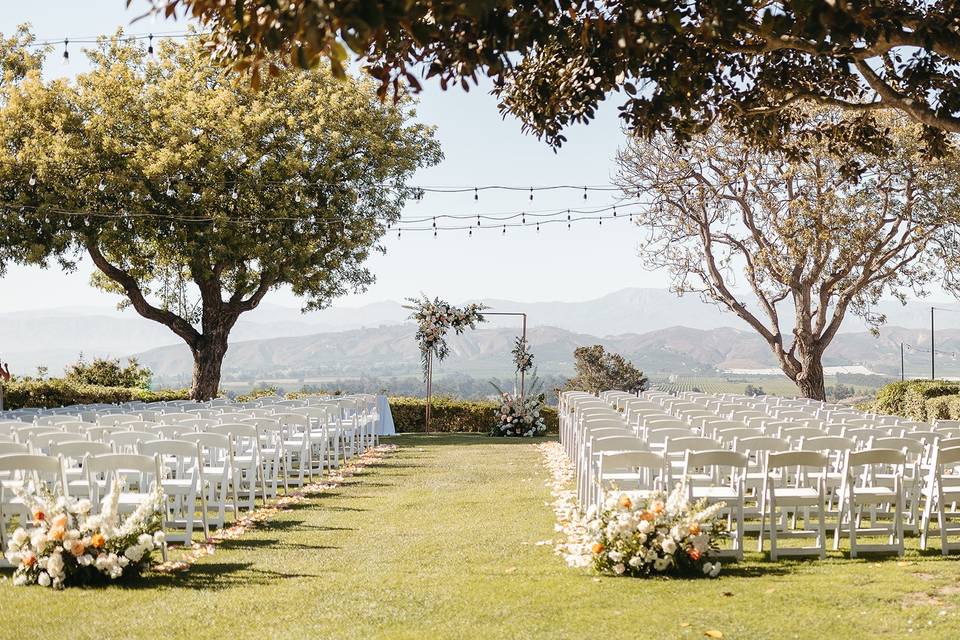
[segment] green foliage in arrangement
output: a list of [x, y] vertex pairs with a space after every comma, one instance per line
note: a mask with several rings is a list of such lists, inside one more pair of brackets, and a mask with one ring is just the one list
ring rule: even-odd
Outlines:
[[190, 389], [149, 391], [145, 389], [117, 386], [113, 387], [84, 384], [62, 379], [52, 379], [40, 380], [30, 379], [18, 380], [3, 385], [4, 409], [14, 409], [28, 407], [52, 408], [78, 404], [107, 403], [118, 403], [134, 401], [151, 402], [190, 399]]
[[79, 360], [65, 369], [65, 379], [70, 382], [78, 384], [112, 387], [138, 388], [146, 390], [150, 388], [152, 376], [152, 371], [147, 367], [140, 365], [136, 358], [129, 358], [126, 366], [121, 365], [119, 359], [108, 359], [96, 358], [88, 364], [81, 353]]
[[[476, 432], [489, 433], [492, 417], [499, 404], [487, 401], [465, 401], [441, 397], [432, 399], [431, 431], [457, 433], [469, 433]], [[389, 401], [397, 433], [416, 432], [425, 432], [425, 398], [391, 397]], [[547, 426], [547, 433], [558, 433], [558, 416], [555, 408], [543, 406], [540, 410]]]

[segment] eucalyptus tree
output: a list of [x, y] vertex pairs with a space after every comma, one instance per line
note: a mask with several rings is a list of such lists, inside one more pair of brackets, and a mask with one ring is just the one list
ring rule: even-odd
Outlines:
[[338, 79], [322, 64], [308, 73], [274, 62], [270, 79], [257, 88], [237, 82], [211, 63], [200, 37], [182, 44], [164, 43], [152, 57], [144, 47], [118, 36], [106, 39], [88, 53], [93, 68], [72, 80], [45, 81], [35, 69], [4, 89], [0, 109], [0, 216], [8, 243], [34, 248], [25, 260], [55, 256], [69, 266], [84, 255], [97, 267], [93, 281], [97, 287], [117, 294], [141, 316], [169, 327], [192, 351], [194, 362], [192, 396], [199, 399], [215, 396], [230, 333], [241, 314], [256, 308], [269, 292], [284, 286], [305, 299], [305, 309], [319, 309], [338, 296], [363, 289], [375, 279], [364, 263], [390, 224], [397, 220], [410, 190], [407, 182], [418, 168], [439, 162], [441, 154], [430, 127], [416, 122], [410, 98], [383, 104], [370, 79]]
[[217, 35], [213, 55], [256, 78], [275, 52], [307, 68], [328, 60], [341, 75], [352, 58], [379, 80], [382, 94], [403, 84], [419, 88], [421, 75], [438, 78], [441, 85], [470, 87], [483, 73], [491, 77], [503, 111], [519, 117], [526, 128], [558, 146], [568, 124], [592, 120], [602, 100], [614, 94], [621, 98], [620, 113], [628, 127], [643, 136], [669, 130], [682, 140], [698, 133], [719, 117], [735, 123], [737, 132], [762, 145], [774, 144], [783, 130], [806, 125], [789, 106], [804, 99], [844, 108], [848, 122], [841, 130], [858, 130], [861, 142], [884, 133], [873, 129], [869, 113], [892, 107], [923, 125], [916, 131], [930, 144], [941, 144], [943, 131], [960, 132], [960, 88], [955, 74], [960, 56], [960, 10], [955, 0], [920, 2], [913, 0], [574, 0], [570, 2], [521, 0], [342, 2], [278, 2], [274, 0], [153, 0], [154, 9], [161, 14], [187, 16], [212, 29]]
[[[669, 270], [678, 293], [696, 293], [735, 313], [767, 342], [781, 368], [807, 398], [824, 399], [823, 356], [849, 313], [864, 318], [874, 328], [885, 320], [872, 310], [883, 294], [903, 298], [910, 290], [922, 295], [927, 284], [940, 279], [949, 290], [957, 288], [951, 274], [956, 265], [955, 236], [960, 213], [960, 170], [955, 153], [931, 160], [916, 138], [920, 126], [901, 116], [887, 115], [884, 123], [893, 146], [880, 155], [835, 146], [822, 139], [804, 136], [784, 141], [805, 151], [800, 157], [781, 151], [756, 152], [728, 129], [716, 128], [680, 148], [660, 136], [649, 141], [633, 138], [619, 156], [619, 185], [631, 196], [639, 195], [647, 201], [636, 218], [642, 239], [642, 258], [649, 267]], [[833, 110], [804, 108], [803, 117], [829, 126], [842, 116]]]

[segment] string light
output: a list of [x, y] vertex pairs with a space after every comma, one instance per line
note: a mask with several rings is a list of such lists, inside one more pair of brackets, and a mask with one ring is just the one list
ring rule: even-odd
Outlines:
[[530, 187], [530, 191], [529, 198], [530, 201], [533, 201], [534, 197], [534, 191], [533, 187]]
[[152, 33], [148, 35], [148, 46], [147, 51], [148, 55], [152, 58], [154, 55], [153, 39], [153, 35]]
[[583, 195], [583, 199], [586, 200], [587, 200], [588, 194], [587, 196], [587, 191], [588, 191], [586, 186], [584, 186], [583, 191], [584, 189]]
[[69, 40], [65, 38], [64, 43], [64, 51], [62, 56], [64, 64], [69, 64], [69, 52], [68, 48]]
[[479, 199], [478, 190], [475, 186], [474, 191], [474, 200], [476, 201]]

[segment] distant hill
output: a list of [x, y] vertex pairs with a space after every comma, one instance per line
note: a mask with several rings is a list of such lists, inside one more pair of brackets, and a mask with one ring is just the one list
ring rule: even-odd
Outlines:
[[[232, 379], [281, 378], [288, 379], [418, 375], [420, 358], [414, 340], [414, 325], [389, 325], [384, 327], [261, 340], [234, 342], [227, 354], [223, 373]], [[529, 333], [538, 368], [542, 374], [569, 374], [573, 371], [572, 353], [577, 346], [600, 344], [627, 357], [645, 371], [690, 374], [704, 374], [731, 369], [762, 369], [778, 366], [763, 340], [751, 332], [729, 328], [702, 330], [685, 327], [673, 327], [640, 334], [627, 334], [600, 337], [553, 327], [533, 327]], [[456, 373], [477, 376], [508, 376], [511, 371], [510, 350], [517, 331], [511, 328], [486, 328], [450, 338], [451, 354], [438, 369], [438, 373]], [[878, 339], [867, 333], [840, 334], [825, 359], [826, 366], [861, 365], [875, 372], [891, 375], [899, 374], [899, 344], [901, 340], [922, 347], [928, 340], [922, 330], [889, 328]], [[178, 345], [141, 352], [137, 357], [162, 377], [187, 377], [192, 366], [189, 350]], [[930, 355], [909, 351], [906, 358], [908, 374], [925, 376]], [[960, 330], [940, 331], [938, 349], [960, 351]], [[941, 375], [960, 374], [960, 363], [947, 356], [938, 356]]]
[[[522, 302], [494, 299], [481, 301], [497, 310], [527, 312], [529, 326], [543, 337], [537, 361], [555, 371], [568, 371], [573, 348], [579, 344], [602, 343], [632, 356], [649, 371], [693, 372], [712, 367], [744, 369], [776, 366], [765, 346], [737, 317], [693, 296], [679, 297], [663, 289], [629, 288], [584, 302]], [[409, 313], [398, 301], [385, 301], [353, 308], [339, 307], [303, 314], [297, 309], [267, 303], [241, 318], [234, 329], [228, 366], [237, 370], [303, 369], [315, 366], [297, 353], [313, 354], [320, 369], [370, 367], [395, 370], [417, 369], [411, 327], [401, 328]], [[0, 359], [11, 361], [16, 372], [29, 373], [42, 364], [56, 375], [82, 351], [89, 357], [101, 356], [120, 357], [141, 352], [156, 360], [158, 371], [182, 371], [186, 350], [167, 328], [139, 317], [132, 311], [119, 312], [111, 308], [71, 307], [0, 314]], [[879, 341], [865, 332], [862, 322], [850, 317], [843, 332], [828, 352], [828, 362], [839, 364], [872, 363], [874, 367], [899, 368], [899, 341], [921, 346], [929, 342], [925, 329], [899, 329], [895, 327], [927, 327], [929, 308], [926, 302], [914, 302], [904, 307], [895, 302], [884, 302], [876, 310], [887, 315], [892, 328], [882, 330]], [[509, 344], [520, 327], [517, 318], [492, 317], [481, 332], [468, 334], [458, 346], [466, 355], [452, 358], [447, 366], [483, 371], [502, 368], [508, 360]], [[949, 325], [960, 326], [959, 314], [944, 313], [937, 323], [944, 327], [938, 349], [952, 351]], [[922, 356], [908, 353], [908, 367], [924, 368]], [[941, 307], [960, 310], [960, 305], [937, 303]], [[245, 342], [270, 342], [248, 347]]]

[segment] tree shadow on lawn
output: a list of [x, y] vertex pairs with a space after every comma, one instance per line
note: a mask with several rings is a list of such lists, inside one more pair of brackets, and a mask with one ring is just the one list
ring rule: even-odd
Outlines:
[[265, 586], [280, 579], [321, 578], [321, 575], [279, 572], [266, 569], [253, 568], [253, 563], [205, 562], [191, 565], [189, 569], [181, 572], [165, 573], [149, 573], [134, 581], [116, 585], [122, 588], [133, 590], [143, 590], [163, 588], [174, 589], [186, 589], [206, 591], [221, 591], [238, 587]]
[[282, 542], [278, 539], [262, 538], [251, 538], [249, 539], [240, 538], [232, 540], [225, 540], [217, 547], [225, 551], [244, 550], [258, 550], [262, 549], [279, 550], [287, 550], [291, 549], [317, 551], [330, 550], [340, 550], [342, 547], [329, 545], [315, 545], [302, 543], [286, 542]]

